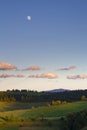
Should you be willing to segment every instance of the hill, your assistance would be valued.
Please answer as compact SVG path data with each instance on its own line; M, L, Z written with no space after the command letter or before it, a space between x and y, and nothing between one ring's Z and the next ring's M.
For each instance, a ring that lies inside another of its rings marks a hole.
M58 88L60 89L56 89L45 91L43 92L55 93L61 92L72 91L68 89Z
M21 105L18 103L19 104L15 104L9 103L9 104L4 102L4 104L3 104L5 108L8 108L8 105L10 109L9 110L11 111L6 110L2 112L1 110L0 115L0 130L8 130L9 127L9 130L14 128L14 130L26 130L30 129L35 130L46 130L47 127L47 130L55 130L53 129L62 130L68 130L66 129L61 129L61 125L62 127L64 123L66 127L70 129L70 123L72 124L73 118L76 122L78 124L74 126L74 122L73 121L73 126L76 127L79 125L79 121L83 122L81 121L84 119L86 120L86 124L87 124L87 120L86 118L82 118L86 116L87 111L84 110L87 110L87 101L82 101L78 102L68 103L66 102L55 105L47 105L41 106L40 107L38 103L38 107L34 107L25 109L24 108L25 103L22 103L20 111L16 106L16 110L15 107L15 105ZM81 128L85 127L85 125L84 124ZM78 130L73 128L72 130ZM1 101L0 104L1 105L2 105ZM28 104L27 102L26 104ZM80 115L80 119L79 117ZM69 124L67 124L68 122ZM80 128L79 130L81 130ZM81 120L78 120L79 119Z

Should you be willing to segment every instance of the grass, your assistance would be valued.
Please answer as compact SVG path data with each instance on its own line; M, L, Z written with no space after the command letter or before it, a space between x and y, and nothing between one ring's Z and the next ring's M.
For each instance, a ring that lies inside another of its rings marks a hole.
M19 130L18 127L0 127L0 130Z
M46 103L16 103L17 102L13 103L0 102L0 107L1 105L0 112L0 130L53 130L55 129L60 130L60 129L56 127L58 123L58 119L63 116L65 116L69 113L78 112L87 109L87 101L82 101L80 102L76 102L64 104L62 104L54 106L47 106L45 105ZM39 121L43 118L46 119L45 124ZM85 127L85 128L81 130L87 130L87 127ZM51 123L51 127L50 124L47 124L48 122ZM18 126L19 127L14 127L14 126ZM41 106L43 105L44 105L45 106ZM4 126L2 125L5 124ZM47 127L48 126L50 127Z
M21 128L15 127L1 127L0 130L55 130L53 129L57 130L55 129L60 130L58 128L54 127L19 127Z
M28 110L27 109L24 113L22 110L21 117L28 118L35 118L43 116L41 115L48 117L57 117L64 116L71 112L76 112L80 111L84 109L86 109L87 102L75 102L77 103L72 103L60 105L47 107L47 106L36 108Z
M65 104L54 106L49 106L51 107L46 106L42 106L35 108L37 107L30 109L22 109L22 105L20 110L16 110L10 111L0 112L0 116L4 117L7 116L11 118L11 117L19 119L18 118L28 119L26 118L39 118L43 116L47 118L55 118L63 116L65 116L69 113L76 112L87 109L87 102L85 101L81 102L77 102Z
M60 130L58 128L54 127L23 127L19 128L19 130Z
M23 109L29 109L33 107L36 107L45 105L47 103L42 102L36 103L28 103L22 102L24 103L18 102L0 102L0 107L1 105L0 110L1 112L8 111L18 110Z
M87 127L82 128L84 129L80 129L83 130L87 130Z

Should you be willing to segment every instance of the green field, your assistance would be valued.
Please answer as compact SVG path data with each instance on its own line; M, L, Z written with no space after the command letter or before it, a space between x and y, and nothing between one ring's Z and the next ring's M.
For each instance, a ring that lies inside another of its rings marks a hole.
M18 127L20 128L16 127L1 127L0 130L54 130L54 127ZM60 130L55 127L55 130L58 129L56 130Z
M28 109L29 109L33 107L36 107L45 105L47 104L43 102L41 103L42 102L36 103L28 103L14 102L0 102L0 107L1 105L0 110L0 112L9 111L18 110L23 109L21 110L25 109L23 110Z
M87 127L86 127L81 130L87 130Z
M38 104L38 107L33 107L31 105L31 110L30 108L28 109L24 109L24 107L25 103L20 106L21 108L22 109L18 110L19 108L18 106L13 107L11 103L10 102L9 107L10 111L8 111L8 104L5 104L5 109L7 109L7 110L2 112L1 110L0 115L1 116L6 116L15 118L19 119L17 118L24 118L22 119L31 118L38 118L42 116L43 115L44 117L51 118L55 118L63 116L65 116L69 113L74 112L76 112L87 109L87 102L83 101L85 102L78 102L63 104L58 105L54 106L49 106L51 107L45 106L39 106ZM14 104L17 105L21 105L19 104ZM34 106L34 104L32 105ZM2 106L1 104L0 106ZM22 107L23 105L23 109ZM14 107L14 109L12 108ZM18 107L18 109L16 108Z
M19 128L19 130L60 130L58 128L54 127L22 127L24 128Z
M0 130L19 130L18 127L1 127Z
M47 106L46 103L16 103L1 102L0 105L0 130L54 130L55 127L52 126L56 126L55 124L57 124L59 119L62 117L66 116L67 114L79 112L83 110L87 110L87 101L82 101L80 102L67 103L65 104L53 105ZM40 122L40 120L42 120L45 119L45 122ZM57 130L61 130L58 127L57 128ZM81 130L86 130L87 128L85 128Z

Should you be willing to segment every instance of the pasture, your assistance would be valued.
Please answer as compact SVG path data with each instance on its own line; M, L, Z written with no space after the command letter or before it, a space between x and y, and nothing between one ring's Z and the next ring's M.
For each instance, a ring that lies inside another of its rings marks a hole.
M45 104L47 103L20 103L16 102L12 103L6 102L1 102L0 105L0 130L54 130L57 126L57 130L61 130L58 127L58 121L60 125L59 119L62 117L64 117L71 113L74 113L79 112L85 110L87 110L87 101L81 101L79 102L75 102L63 104L55 105L51 105L49 106ZM86 130L87 128L85 128L81 130Z
M87 130L87 127L82 128L84 129L80 129L83 130Z
M0 115L0 116L5 117L7 116L8 118L12 118L11 117L15 119L15 118L20 119L20 118L24 119L33 118L39 118L43 116L44 117L51 118L55 118L59 117L58 118L62 116L66 116L69 113L76 112L87 109L87 102L85 101L80 101L82 102L77 102L62 104L58 105L46 106L47 105L42 106L37 103L38 106L35 107L36 104L31 105L33 104L31 104L23 103L20 105L20 103L15 103L14 106L10 103L8 104L10 105L6 104L5 105L3 109L3 113L1 110ZM24 105L26 104L27 108L26 106L26 109L24 109ZM32 106L30 107L30 109L28 105ZM0 106L2 107L2 103ZM9 110L8 112L8 108L9 106Z

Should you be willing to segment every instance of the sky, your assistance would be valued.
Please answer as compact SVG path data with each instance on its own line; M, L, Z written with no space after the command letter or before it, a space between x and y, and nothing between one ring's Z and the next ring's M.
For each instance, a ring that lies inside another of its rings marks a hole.
M85 0L0 0L0 90L16 89L20 89L35 90L40 91L56 89L61 88L74 90L79 89L87 89L87 62L86 58L87 54L87 1Z

